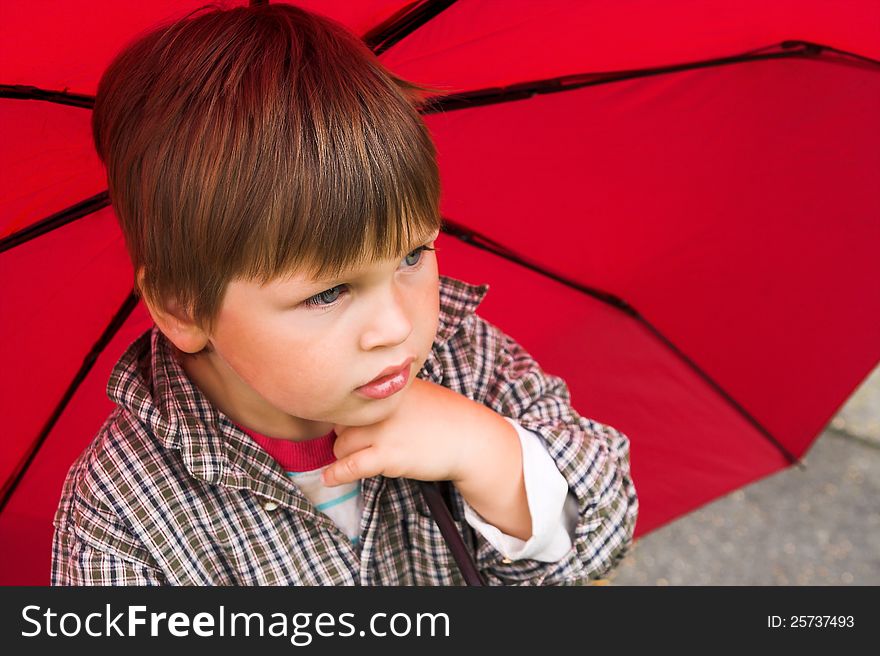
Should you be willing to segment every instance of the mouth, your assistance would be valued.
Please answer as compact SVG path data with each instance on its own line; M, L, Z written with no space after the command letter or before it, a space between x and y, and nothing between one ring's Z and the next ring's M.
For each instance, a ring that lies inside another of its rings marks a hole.
M359 393L370 398L384 398L393 394L404 388L409 380L410 366L415 357L409 357L404 363L390 367L382 371L378 376L368 383L357 388Z
M381 382L385 379L393 377L401 372L404 368L408 368L415 358L411 356L402 363L398 365L388 367L381 372L373 379L364 385L365 386Z

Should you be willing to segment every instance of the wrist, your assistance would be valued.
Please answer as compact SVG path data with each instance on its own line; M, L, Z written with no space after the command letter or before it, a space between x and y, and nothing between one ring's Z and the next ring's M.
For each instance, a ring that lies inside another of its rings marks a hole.
M462 451L457 475L451 480L456 483L467 485L472 481L484 485L490 480L511 480L511 474L522 473L522 452L518 432L505 418L493 410L476 402L472 401L473 418L467 423L468 437L462 444Z
M486 522L508 535L527 541L532 534L532 522L524 480L522 445L517 429L502 416L485 407L492 414L483 416L485 424L477 437L472 438L477 446L470 454L469 463L460 479L453 483L475 512Z

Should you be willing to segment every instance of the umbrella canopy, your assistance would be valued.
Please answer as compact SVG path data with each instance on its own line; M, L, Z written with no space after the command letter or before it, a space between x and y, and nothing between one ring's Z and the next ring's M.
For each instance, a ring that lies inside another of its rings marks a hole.
M299 6L336 18L366 40L390 70L408 79L454 92L424 114L440 156L446 228L437 245L441 273L491 287L479 313L519 340L545 368L566 380L579 413L615 427L630 436L632 472L641 502L636 538L717 497L796 462L880 358L880 120L880 6L877 2L680 0L675 2L410 2L374 0L360 3L296 2ZM184 16L203 2L148 0L134 5L100 0L88 4L59 1L5 6L0 37L0 330L3 437L0 453L0 583L45 585L49 579L51 521L67 469L113 409L104 391L111 368L127 345L152 324L147 311L131 293L132 271L106 190L106 178L91 144L90 109L100 74L119 49L158 22Z

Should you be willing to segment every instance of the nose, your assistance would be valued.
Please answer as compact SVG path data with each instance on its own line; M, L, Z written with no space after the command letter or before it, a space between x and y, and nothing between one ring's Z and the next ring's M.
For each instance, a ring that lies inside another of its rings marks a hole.
M392 346L405 342L413 332L413 324L408 315L405 293L392 283L383 287L382 291L376 293L379 297L371 309L372 313L367 319L367 326L361 336L361 346L363 350L370 350L382 346Z

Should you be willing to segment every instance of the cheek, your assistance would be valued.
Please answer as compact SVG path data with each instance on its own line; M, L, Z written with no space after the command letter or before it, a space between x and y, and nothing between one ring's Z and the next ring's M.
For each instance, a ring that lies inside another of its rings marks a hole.
M439 326L440 301L439 296L439 279L435 275L435 280L426 289L419 310L419 316L424 317L425 335L423 338L427 341L428 348L432 344Z
M344 348L329 348L327 344L334 344L331 337L317 344L299 342L275 353L274 359L266 365L272 368L271 378L275 387L274 395L284 397L285 403L325 403L341 395L350 374Z
M224 336L227 361L244 381L264 397L274 402L306 399L326 394L332 385L332 372L338 369L338 363L333 361L333 357L340 357L332 349L322 348L309 339L298 337L288 324L282 321L277 323L269 320L228 331Z

